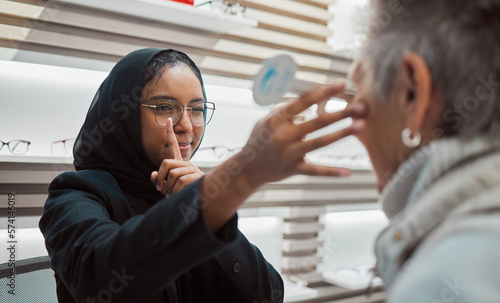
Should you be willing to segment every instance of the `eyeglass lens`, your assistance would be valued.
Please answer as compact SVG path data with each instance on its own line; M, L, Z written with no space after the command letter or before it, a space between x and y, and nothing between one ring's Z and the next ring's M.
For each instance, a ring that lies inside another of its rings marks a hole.
M2 144L1 148L0 146L0 150L2 149L4 145L8 145L7 146L9 150L12 154L23 154L27 152L29 147L30 143L29 141L21 140L15 140L7 142L0 141Z
M214 157L218 160L224 160L241 150L241 147L235 148L230 148L223 146L211 146L209 147L203 147L198 150L201 151L211 151Z
M156 108L154 109L156 121L159 125L165 126L168 119L171 118L174 125L181 119L185 109L189 111L191 119L192 124L199 127L207 125L210 121L213 115L215 107L213 103L209 102L200 102L195 104L191 107L185 107L177 101L171 100L166 100L164 101L158 101L156 104Z
M51 154L71 154L72 152L73 146L75 142L75 139L64 139L66 140L61 140L55 141L51 143Z
M217 159L223 159L227 157L229 153L229 149L224 147L214 147L213 150L214 154Z
M223 0L214 0L205 2L202 3L197 5L198 8L207 4L210 4L210 9L213 11L225 13L227 14L242 16L246 9L246 7L242 6L239 2L233 3L229 2L231 1Z

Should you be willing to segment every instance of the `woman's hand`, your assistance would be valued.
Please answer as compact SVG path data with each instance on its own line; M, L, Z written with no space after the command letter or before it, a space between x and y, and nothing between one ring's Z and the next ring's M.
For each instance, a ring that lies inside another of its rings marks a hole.
M183 161L181 154L170 119L166 126L167 136L167 144L173 156L174 154L174 159L164 159L158 171L153 171L151 175L151 182L156 185L156 189L164 195L168 197L181 190L186 186L201 178L204 174L199 168L188 161Z
M366 108L362 106L348 106L345 110L332 113L324 111L318 112L318 118L299 124L294 123L294 117L316 103L321 103L342 92L344 88L344 83L312 90L302 96L297 100L273 112L256 124L248 141L240 153L240 159L238 160L250 183L257 187L268 182L278 181L290 176L298 174L320 176L349 176L349 170L342 168L327 167L305 163L304 158L307 153L330 144L355 133L363 128L365 124L363 120L358 120L348 127L327 135L309 140L303 140L307 135L324 127L349 117L360 117L366 114Z
M362 130L365 126L364 120L358 120L350 126L335 132L313 139L305 140L306 135L334 123L349 117L363 117L368 110L363 106L349 106L343 111L331 113L323 112L319 113L317 118L298 124L294 123L294 118L312 105L326 101L344 90L344 83L332 85L324 88L317 88L303 95L297 100L273 112L256 124L248 141L241 151L215 168L206 175L202 182L200 200L204 213L207 226L211 232L215 232L228 221L247 198L264 183L278 181L290 176L298 174L318 176L346 176L350 173L348 169L322 166L306 163L304 159L307 153L332 143Z

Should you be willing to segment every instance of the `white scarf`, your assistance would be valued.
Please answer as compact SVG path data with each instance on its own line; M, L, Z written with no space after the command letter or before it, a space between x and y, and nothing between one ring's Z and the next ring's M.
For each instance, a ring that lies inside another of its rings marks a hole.
M375 251L377 258L377 272L383 279L386 286L390 287L397 275L416 247L421 245L424 238L440 226L441 230L445 226L447 230L453 229L454 224L443 224L444 221L452 221L457 219L459 214L495 207L500 208L500 140L491 140L483 138L475 138L468 140L457 138L448 138L436 141L414 152L408 160L402 164L382 193L380 200L384 211L390 220L389 226L381 232L377 239L375 246ZM491 195L492 188L497 194ZM491 193L485 197L487 192Z

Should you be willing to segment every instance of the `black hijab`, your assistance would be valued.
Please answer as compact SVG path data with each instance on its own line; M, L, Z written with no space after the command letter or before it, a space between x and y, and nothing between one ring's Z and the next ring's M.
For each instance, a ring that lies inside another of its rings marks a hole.
M152 60L162 53L174 54L177 61L186 63L195 73L200 81L205 99L206 99L204 87L199 70L191 59L183 53L177 51L152 48L136 50L127 55L116 64L99 88L88 111L85 121L78 135L73 150L75 170L94 169L102 170L112 174L122 189L133 195L150 203L154 203L164 197L150 181L151 172L159 168L149 160L142 144L140 112L140 102L145 79L149 79L146 74L146 67L151 67Z

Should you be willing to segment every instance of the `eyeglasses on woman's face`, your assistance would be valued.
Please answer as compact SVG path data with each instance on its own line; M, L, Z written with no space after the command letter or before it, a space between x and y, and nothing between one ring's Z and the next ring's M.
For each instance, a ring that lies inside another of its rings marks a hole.
M1 147L0 145L0 151L6 145L11 153L19 155L19 154L23 154L27 152L30 144L31 144L31 142L24 140L14 140L7 142L1 141L0 139L0 143L2 143Z
M145 104L140 104L141 106L150 108L154 111L156 123L161 126L166 126L167 121L170 117L174 126L183 116L185 110L189 111L191 121L194 126L201 127L206 126L212 119L215 109L215 104L211 102L199 102L195 103L190 107L186 107L178 101L165 99L166 100L158 100L155 105Z

